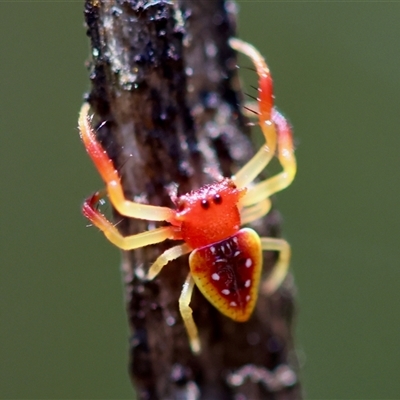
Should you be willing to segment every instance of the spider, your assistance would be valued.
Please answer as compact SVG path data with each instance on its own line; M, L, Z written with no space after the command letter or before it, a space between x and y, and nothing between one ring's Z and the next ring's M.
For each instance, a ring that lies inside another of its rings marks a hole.
M88 103L84 103L81 109L79 120L80 135L88 153L106 185L106 192L112 204L119 213L127 217L153 221L167 221L168 225L130 236L123 237L116 228L97 208L97 204L103 196L103 192L96 192L83 203L83 214L115 245L124 250L130 250L162 242L167 239L178 240L182 242L163 252L150 267L147 274L148 281L154 279L168 262L189 253L189 271L179 299L179 308L188 334L190 347L194 353L199 353L201 347L197 328L193 318L190 302L195 284L202 293L221 313L237 322L247 321L253 312L259 292L263 251L278 251L279 256L273 270L260 287L263 292L270 295L279 287L287 273L290 257L290 246L284 239L261 237L251 228L240 228L266 215L271 207L270 196L288 186L294 178L296 171L296 161L294 156L291 128L285 118L275 109L271 74L263 57L253 46L233 37L229 43L233 49L246 55L252 60L258 75L258 121L265 139L265 144L235 175L207 185L184 195L172 199L176 209L137 203L125 198L119 174L106 152L97 140L88 114L90 107ZM276 154L284 171L259 183L252 182Z

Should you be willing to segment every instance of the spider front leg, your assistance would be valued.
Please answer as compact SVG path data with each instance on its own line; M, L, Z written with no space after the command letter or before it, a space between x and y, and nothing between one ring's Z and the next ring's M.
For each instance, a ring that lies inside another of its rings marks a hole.
M126 199L124 194L119 175L110 158L97 140L91 124L91 119L88 115L90 107L89 103L84 103L81 108L79 119L79 127L81 138L89 155L94 163L106 185L106 189L111 202L114 207L122 215L128 217L148 220L153 221L164 221L173 222L175 214L172 209L165 207L155 206L136 203Z
M273 105L274 101L273 90L273 83L269 68L261 54L251 45L236 38L231 38L229 42L231 47L235 50L247 55L253 62L258 74L259 96L257 100L259 112L258 113L260 127L264 135L266 143L262 147L251 160L240 169L232 178L238 188L246 187L252 182L267 165L273 157L275 153L277 137L276 136L275 126L272 120Z

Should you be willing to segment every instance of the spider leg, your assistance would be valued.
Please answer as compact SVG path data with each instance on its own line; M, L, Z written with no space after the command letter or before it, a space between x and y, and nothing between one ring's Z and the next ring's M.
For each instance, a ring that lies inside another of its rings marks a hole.
M180 239L177 228L170 226L162 227L141 233L125 237L121 235L117 229L97 208L97 204L101 197L101 193L97 192L85 201L82 208L82 211L85 217L89 219L93 224L101 230L111 243L124 250L130 250L161 242L167 239Z
M189 338L190 346L194 354L200 352L200 345L197 328L192 315L192 310L189 305L195 283L190 273L189 273L183 286L180 298L179 299L179 308ZM185 254L186 254L193 250L186 244L182 244L170 248L160 255L150 268L147 277L150 280L156 277L158 274L167 263Z
M294 154L292 134L290 125L287 121L278 111L274 110L273 115L273 123L277 126L278 138L278 158L283 168L282 172L257 184L248 189L240 204L245 207L255 204L269 197L275 193L284 189L292 182L296 173L296 160Z
M175 259L192 251L192 249L186 244L182 244L170 248L163 252L156 260L151 266L149 270L147 275L147 279L150 280L154 279L160 272L165 265L169 262Z
M258 114L259 124L266 141L264 145L249 162L244 165L232 178L232 179L238 187L247 187L254 179L263 170L273 157L275 153L277 137L275 127L272 121L273 102L274 102L272 78L268 67L263 57L252 45L235 38L231 38L229 42L231 47L235 50L244 54L250 58L256 68L259 80L258 81L259 89L258 87L259 96L257 100L258 106Z
M90 104L84 103L81 108L79 119L79 127L81 138L89 155L94 163L106 185L108 195L112 204L120 214L127 217L143 219L154 221L164 221L173 222L175 213L171 208L157 206L147 205L133 202L125 198L120 179L120 177L111 160L96 138L94 131L91 125L91 119L88 115Z
M186 328L189 339L191 349L194 354L199 353L201 348L198 333L197 327L194 321L192 314L192 310L189 305L192 295L193 290L195 283L190 273L189 273L183 286L180 298L179 299L179 306L180 312Z
M269 295L275 292L279 287L283 281L287 274L290 260L291 253L291 249L289 244L285 240L281 239L273 238L261 238L261 243L262 249L268 251L278 251L279 255L278 259L271 273L267 278L262 284L261 288L262 292Z
M247 224L252 222L262 217L268 213L270 211L271 207L271 200L268 198L266 198L251 206L243 208L241 211L241 224Z

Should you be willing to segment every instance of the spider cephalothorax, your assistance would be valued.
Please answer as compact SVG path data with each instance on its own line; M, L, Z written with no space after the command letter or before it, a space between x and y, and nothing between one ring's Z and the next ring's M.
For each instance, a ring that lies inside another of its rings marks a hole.
M246 189L238 189L232 180L226 178L220 182L204 186L201 188L179 197L177 201L177 206L176 219L180 224L182 238L190 247L195 248L201 247L224 239L236 233L240 228L240 212L238 206L239 199L245 194Z

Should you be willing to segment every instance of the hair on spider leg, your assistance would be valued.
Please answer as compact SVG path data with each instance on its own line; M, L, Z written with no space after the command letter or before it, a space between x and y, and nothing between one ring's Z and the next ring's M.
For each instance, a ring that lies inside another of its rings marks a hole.
M260 115L260 113L259 112L244 105L242 107L247 110L247 111L256 115Z
M256 101L258 101L260 100L256 97L248 93L244 93L245 95Z
M109 212L110 209L108 201L104 198L99 198L94 207L97 211L101 212L100 208L103 207L104 207L104 211L102 212Z
M251 71L255 73L257 73L257 69L256 69L253 67L246 66L242 66L236 65L237 70L238 69L241 68ZM257 90L255 91L259 91L259 88L253 85L249 85L251 88Z
M257 91L259 91L259 88L252 85L249 85L249 86Z
M98 133L100 129L104 127L108 122L109 121L105 120L103 121L102 121L96 129L96 133Z
M131 156L131 154L129 157L125 159L119 167L119 172L125 167L128 162L128 161Z
M252 72L257 73L257 69L253 67L247 66L242 66L236 65L236 67L237 69L242 68L248 70ZM255 91L259 91L259 88L253 85L250 85L249 83L249 85L251 88L257 90Z
M255 72L257 72L257 71L254 67L250 66L241 66L237 64L236 67L237 69L241 68Z
M98 211L100 210L100 206L104 204L99 204L100 202L101 201L97 202L94 206L94 208L97 212Z
M119 173L121 172L128 162L129 160L133 155L132 154L128 154L130 155L120 164L122 165L119 165L117 169Z
M113 226L116 227L120 224L122 223L123 219L122 218L118 221L113 223Z

